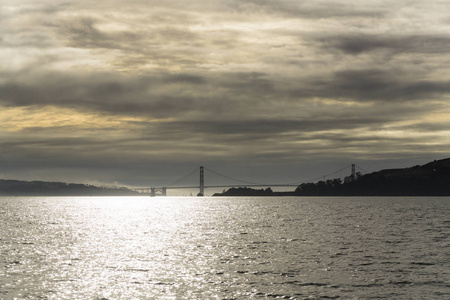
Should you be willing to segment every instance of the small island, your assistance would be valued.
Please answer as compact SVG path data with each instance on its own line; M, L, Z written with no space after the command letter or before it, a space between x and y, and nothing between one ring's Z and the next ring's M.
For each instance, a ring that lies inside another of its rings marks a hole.
M295 191L287 192L274 192L269 188L260 190L248 188L232 188L222 193L217 193L212 196L450 196L450 158L437 160L421 166L419 165L408 168L398 169L388 169L363 175L357 172L354 177L350 176L343 179L338 178L314 183L304 183L298 186Z

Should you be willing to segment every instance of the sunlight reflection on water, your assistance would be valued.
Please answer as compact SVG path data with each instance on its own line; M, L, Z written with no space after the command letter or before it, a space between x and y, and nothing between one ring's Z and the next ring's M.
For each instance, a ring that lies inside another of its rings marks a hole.
M450 259L448 250L450 198L211 198L145 197L89 198L43 198L0 198L1 233L0 298L59 299L177 299L288 297L296 299L312 298L414 298L441 299L450 297L449 274Z

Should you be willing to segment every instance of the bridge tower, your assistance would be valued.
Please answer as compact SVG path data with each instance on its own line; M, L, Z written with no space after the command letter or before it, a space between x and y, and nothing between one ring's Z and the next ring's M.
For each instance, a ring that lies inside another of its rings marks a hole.
M351 172L351 176L352 180L355 180L356 178L356 171L355 171L356 169L355 164L352 164L351 167L352 167Z
M199 184L200 189L199 194L196 196L204 196L204 167L202 166L200 166L200 186Z

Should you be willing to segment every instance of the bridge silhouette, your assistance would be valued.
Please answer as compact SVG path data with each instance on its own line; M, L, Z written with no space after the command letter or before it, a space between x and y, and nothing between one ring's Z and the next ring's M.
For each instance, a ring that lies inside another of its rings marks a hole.
M147 194L153 197L156 196L167 196L167 190L184 189L199 189L197 196L204 196L204 190L208 188L224 188L255 187L297 187L303 183L313 182L320 180L324 180L332 176L336 176L338 173L342 173L347 170L351 170L350 175L349 173L350 178L356 178L356 168L364 173L369 173L355 164L351 164L340 169L325 175L310 179L297 182L285 183L259 183L246 181L227 176L203 166L196 168L188 174L168 185L161 187L152 187L134 188L133 190L137 191L143 194ZM205 170L222 178L236 182L232 184L221 184L205 185ZM187 178L192 176L198 171L198 185L178 185Z

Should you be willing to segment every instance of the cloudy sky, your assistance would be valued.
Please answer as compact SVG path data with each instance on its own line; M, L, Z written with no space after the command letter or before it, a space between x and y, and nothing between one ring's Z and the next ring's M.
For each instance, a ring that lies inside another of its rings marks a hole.
M115 183L132 186L167 185L201 165L233 177L256 182L295 182L309 179L354 163L369 171L422 164L435 159L450 157L450 9L448 0L361 0L357 1L327 0L296 1L292 0L98 0L0 0L0 177L6 179L32 179L92 183Z

